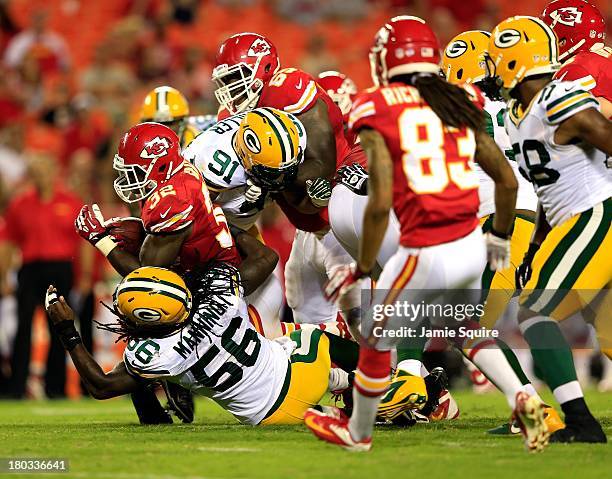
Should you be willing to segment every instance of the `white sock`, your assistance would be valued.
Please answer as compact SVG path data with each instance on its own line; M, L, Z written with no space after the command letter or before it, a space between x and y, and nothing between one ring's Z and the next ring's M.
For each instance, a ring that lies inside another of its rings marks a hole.
M403 360L397 364L397 369L400 369L414 376L419 376L423 377L422 374L422 370L424 367L421 362L421 361L413 359Z
M343 390L349 387L349 374L345 371L339 368L331 368L330 371L328 383L328 390L331 391Z
M517 392L521 391L523 386L511 367L502 351L494 344L489 347L484 347L478 350L471 358L471 362L488 378L499 388L506 397L511 409L515 409L515 397Z
M349 423L348 428L353 440L360 441L364 439L371 438L377 413L379 403L382 396L366 396L358 392L357 388L353 388L353 399L354 403L353 410Z
M559 386L553 390L553 394L555 398L561 405L572 400L583 397L583 393L580 385L578 381L572 381L570 382Z

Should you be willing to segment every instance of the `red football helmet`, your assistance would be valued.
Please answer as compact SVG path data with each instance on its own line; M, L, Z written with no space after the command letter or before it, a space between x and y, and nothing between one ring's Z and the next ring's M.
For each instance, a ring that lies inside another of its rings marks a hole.
M374 44L371 48L369 53L372 78L375 85L386 85L391 77L398 75L419 72L438 73L440 69L439 63L441 58L439 42L434 32L421 18L413 16L395 16L376 33Z
M216 85L215 95L221 106L233 114L255 107L265 85L280 68L280 62L276 48L268 39L261 35L253 33L241 33L232 36L222 43L217 54L212 79Z
M117 153L114 158L113 167L118 173L118 177L114 182L115 191L122 200L128 203L136 202L144 199L150 195L159 184L167 180L183 162L180 150L180 141L177 135L168 127L158 123L149 122L139 124L131 128L121 139Z
M596 7L585 0L554 0L546 6L541 15L542 20L552 28L558 38L559 52L559 60L564 60L581 51L586 51L599 43L604 43L606 35L606 27L604 18Z
M326 91L331 98L339 107L343 115L347 115L350 111L354 98L358 92L355 84L352 80L342 73L335 71L325 71L318 75L317 83Z

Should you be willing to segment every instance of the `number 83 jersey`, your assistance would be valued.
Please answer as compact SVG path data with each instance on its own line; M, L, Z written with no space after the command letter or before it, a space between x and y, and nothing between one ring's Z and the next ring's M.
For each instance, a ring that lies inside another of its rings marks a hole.
M555 133L560 124L574 115L589 108L599 109L598 101L577 82L553 81L538 93L524 112L521 111L519 103L514 100L508 106L506 126L521 173L533 183L548 222L552 226L557 226L573 216L592 208L597 204L612 196L612 173L607 167L607 159L605 154L592 146L582 143L562 145L555 143L554 138Z

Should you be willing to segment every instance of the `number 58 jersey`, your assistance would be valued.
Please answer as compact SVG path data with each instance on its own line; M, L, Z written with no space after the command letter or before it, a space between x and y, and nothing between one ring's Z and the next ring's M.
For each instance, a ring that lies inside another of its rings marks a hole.
M349 129L356 133L363 129L375 129L383 138L393 160L393 206L401 228L400 244L407 247L419 248L450 242L468 235L478 226L477 214L479 209L478 180L473 163L476 146L474 133L467 128L457 129L445 126L436 114L422 98L416 88L400 83L392 83L387 86L370 89L360 94L354 103L349 119ZM481 108L485 100L481 93L473 87L464 86Z
M512 101L508 108L506 126L521 173L533 183L548 222L552 226L559 225L576 214L583 212L612 196L612 173L607 167L607 156L598 149L584 143L561 145L554 142L555 133L560 124L574 115L589 108L599 109L598 101L577 82L553 81L537 94L526 111L521 113L518 102Z

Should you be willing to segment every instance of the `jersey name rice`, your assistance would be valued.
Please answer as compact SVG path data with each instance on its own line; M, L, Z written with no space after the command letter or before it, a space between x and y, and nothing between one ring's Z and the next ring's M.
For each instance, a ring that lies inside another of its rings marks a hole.
M521 114L518 102L512 100L507 111L506 126L516 159L524 176L528 177L533 184L549 224L556 227L571 217L587 210L612 196L612 175L607 166L606 155L598 149L586 144L559 145L554 142L554 136L559 124L576 114L589 108L599 109L598 101L577 82L553 81L536 95L525 113Z
M511 143L508 137L504 124L504 116L506 105L503 101L498 101L490 100L485 96L484 112L485 114L487 133L493 138L495 142L504 154L514 172L519 184L519 188L517 194L516 209L535 211L537 204L537 198L532 184L520 174L518 165L515 161ZM495 187L495 183L476 162L475 164L475 170L478 176L479 182L479 191L480 205L478 215L479 219L495 212L495 199L494 195Z
M279 342L266 339L258 334L248 320L247 306L240 296L233 294L236 288L226 272L212 269L190 289L194 294L194 313L189 325L182 330L164 338L134 339L130 340L124 353L124 361L128 371L136 376L148 379L164 379L176 383L201 395L209 397L231 413L241 422L254 425L262 421L278 399L288 372L289 364L288 354Z
M250 229L255 223L261 211L270 200L266 198L266 203L256 204L246 202L245 196L247 175L234 148L234 139L241 121L247 113L240 113L220 121L194 139L191 143L183 152L184 158L193 163L202 173L209 189L219 194L214 201L222 208L229 223L244 230ZM298 129L300 145L303 152L306 147L306 131L300 124Z

